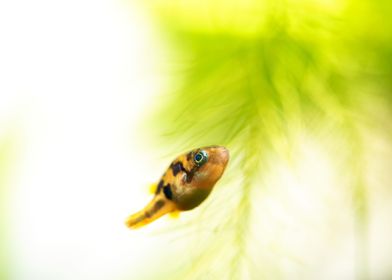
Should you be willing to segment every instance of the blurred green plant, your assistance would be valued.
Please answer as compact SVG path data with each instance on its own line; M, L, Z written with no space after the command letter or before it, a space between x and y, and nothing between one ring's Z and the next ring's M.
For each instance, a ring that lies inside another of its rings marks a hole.
M7 218L9 213L7 206L8 206L8 199L7 179L9 175L11 160L10 154L12 153L15 142L14 141L15 139L9 136L0 139L0 249L1 247L0 256L0 279L8 279L9 255L8 245L9 239L9 233L8 228L9 222Z
M262 237L253 235L251 218L258 215L254 193L266 186L263 177L274 165L272 158L294 165L301 135L311 135L329 152L336 156L335 169L343 168L351 196L358 234L356 271L358 279L369 277L367 256L368 192L365 154L366 150L366 134L374 128L384 132L391 139L392 126L388 120L391 116L392 78L392 5L387 1L254 1L189 1L153 1L150 6L163 30L171 40L175 54L170 58L173 69L173 90L160 98L151 121L151 130L158 133L153 138L159 140L161 149L179 150L213 144L225 145L231 150L232 160L227 182L234 182L230 189L220 190L215 201L210 204L217 218L208 220L208 225L221 234L200 234L202 249L194 256L192 264L177 279L279 279L285 277L279 261L271 260L266 266L250 257L250 246L259 242ZM224 249L229 243L230 251ZM234 178L242 178L240 182Z

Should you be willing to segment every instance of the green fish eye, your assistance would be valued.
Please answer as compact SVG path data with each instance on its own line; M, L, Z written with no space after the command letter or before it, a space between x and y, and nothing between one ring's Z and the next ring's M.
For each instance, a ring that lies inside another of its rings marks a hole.
M202 150L197 153L196 153L194 157L194 161L197 166L200 166L207 162L208 158L208 157L207 153L203 150Z

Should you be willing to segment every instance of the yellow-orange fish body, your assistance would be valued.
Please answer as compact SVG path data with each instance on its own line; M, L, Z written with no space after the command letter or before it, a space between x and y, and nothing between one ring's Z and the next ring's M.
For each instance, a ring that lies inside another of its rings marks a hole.
M221 146L210 146L193 150L178 157L173 161L161 178L157 186L154 197L144 209L128 217L126 221L126 225L131 228L138 228L147 224L168 213L179 211L186 211L195 208L207 198L215 184L221 177L227 165L229 158L229 153L227 149Z

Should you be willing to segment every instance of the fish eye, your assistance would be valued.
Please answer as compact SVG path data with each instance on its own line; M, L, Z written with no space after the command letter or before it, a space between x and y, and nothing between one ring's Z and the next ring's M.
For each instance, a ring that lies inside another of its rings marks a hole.
M208 159L208 155L207 154L204 150L202 150L197 153L196 153L194 157L194 161L197 166L200 166L206 163Z

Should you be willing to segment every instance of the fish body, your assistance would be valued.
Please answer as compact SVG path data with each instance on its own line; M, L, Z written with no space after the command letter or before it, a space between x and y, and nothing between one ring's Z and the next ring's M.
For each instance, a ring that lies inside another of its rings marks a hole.
M187 211L193 209L202 203L208 196L212 190L215 184L221 177L226 167L229 160L229 152L225 147L219 146L210 146L196 149L195 149L179 156L172 162L160 179L153 198L144 209L128 217L125 224L130 228L134 229L145 225L168 213L180 211Z

